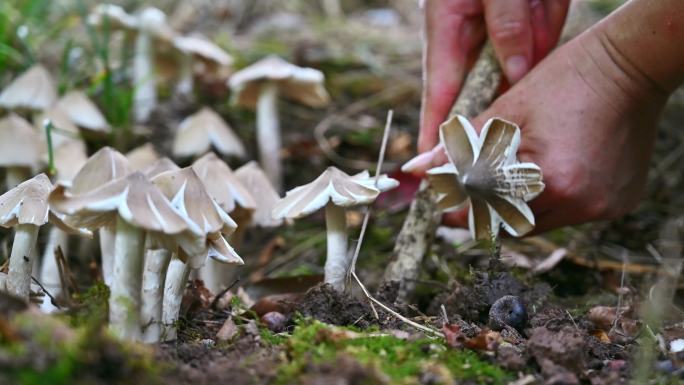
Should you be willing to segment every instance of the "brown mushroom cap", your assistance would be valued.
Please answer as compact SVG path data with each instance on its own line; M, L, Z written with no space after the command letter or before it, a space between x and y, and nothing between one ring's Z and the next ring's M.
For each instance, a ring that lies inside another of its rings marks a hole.
M180 167L175 164L172 160L166 157L164 157L159 159L152 164L148 167L143 170L143 172L147 177L151 179L160 174L169 171L175 171L180 170Z
M204 61L210 61L221 66L230 66L233 62L233 58L225 51L220 47L202 35L194 34L193 35L176 37L173 42L175 48L187 55L192 55Z
M284 97L311 107L322 107L329 103L330 98L324 87L324 76L322 72L312 68L304 68L289 63L277 56L271 55L235 73L229 80L229 86L235 94L235 100L238 105L249 108L255 108L262 85L268 82L276 84L280 92Z
M120 6L112 4L99 4L92 10L87 19L88 23L95 26L104 26L107 22L111 28L122 29L133 29L137 28L137 21L135 17L129 14Z
M133 172L134 171L142 171L156 163L160 158L159 154L151 143L147 143L134 149L125 154L128 161Z
M35 110L43 110L48 108L54 104L57 97L57 93L52 78L46 69L41 64L36 64L17 78L0 93L0 106L9 109L25 108Z
M256 208L252 217L252 223L258 226L265 227L276 227L282 225L284 219L274 219L272 215L273 208L280 199L279 195L264 172L255 161L251 161L234 171L234 175L250 193L254 200Z
M48 119L52 122L54 129L51 131L52 143L53 148L56 148L67 142L80 140L80 134L78 128L73 124L71 120L62 110L53 107L44 111L36 116L34 123L36 131L41 134L41 140L46 141L44 131L45 120Z
M18 115L12 113L0 120L0 167L21 167L38 168L41 163L42 155L45 151L45 142L39 132L29 123Z
M193 163L192 167L202 182L207 192L226 213L231 213L239 206L250 211L256 209L257 205L252 195L232 171L229 166L213 153L208 153Z
M75 195L83 194L100 187L116 179L122 178L130 173L130 166L127 159L119 152L109 147L103 147L89 158L73 179L70 188L70 192Z
M57 102L56 107L65 113L68 118L75 124L85 129L96 132L109 133L111 129L104 116L93 102L87 96L83 91L72 91L61 97Z
M55 167L57 172L56 177L56 183L61 183L70 184L71 182L81 169L88 159L85 144L80 141L69 141L54 149L54 157Z
M175 156L181 157L205 154L211 150L212 146L220 153L227 156L232 156L244 157L246 154L243 144L237 136L220 116L208 107L204 107L198 112L184 119L180 124L175 138L173 152Z

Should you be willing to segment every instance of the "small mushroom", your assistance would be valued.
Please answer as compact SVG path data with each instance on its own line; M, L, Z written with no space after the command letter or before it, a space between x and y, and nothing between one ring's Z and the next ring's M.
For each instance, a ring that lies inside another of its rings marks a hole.
M176 92L183 95L191 94L194 87L194 63L198 60L207 66L213 65L223 67L229 67L233 62L233 58L221 48L203 36L196 34L186 36L180 36L174 39L173 43L176 49L182 53L180 79L176 87Z
M106 120L104 116L94 103L90 100L84 92L80 91L71 91L63 96L57 101L56 108L64 112L73 123L82 128L97 133L110 133L111 127Z
M243 185L225 162L220 159L213 153L208 153L194 163L192 167L202 182L208 194L219 206L223 211L236 219L239 230L249 225L253 211L258 208L252 195ZM226 288L235 270L231 266L209 259L200 270L200 276L209 290L213 293L217 293ZM231 244L240 244L240 238L236 237L237 231L231 238Z
M229 86L234 93L237 104L249 108L257 108L257 142L260 153L260 162L269 178L279 192L282 188L282 175L280 154L281 146L279 122L277 108L277 99L279 95L299 103L312 107L322 107L329 103L329 96L323 86L324 76L322 72L311 68L304 68L291 64L276 56L269 56L234 74L229 81Z
M39 132L31 124L21 117L12 113L0 120L0 167L6 168L6 187L8 190L16 186L25 180L30 176L33 169L38 169L41 165L42 156L45 151L44 142Z
M160 157L158 153L154 147L151 143L147 143L132 150L125 155L133 171L141 171L153 165Z
M115 249L113 272L110 289L109 310L110 327L115 334L124 339L139 340L141 336L140 312L145 242L146 233L160 243L172 243L183 248L191 255L201 252L204 247L204 236L199 227L186 221L156 186L139 171L113 181L82 195L76 195L59 185L50 195L50 203L58 210L66 215L65 221L70 224L91 229L116 224Z
M36 247L36 241L39 228L49 221L67 231L75 233L79 231L64 224L60 217L52 211L51 207L48 203L48 196L52 188L52 184L45 174L39 174L33 178L20 184L4 194L0 198L0 226L16 228L10 259L7 287L9 292L21 298L28 300L33 262L31 261L33 248Z
M273 217L297 219L308 215L324 207L325 211L327 234L327 255L324 281L340 292L344 290L346 275L350 267L352 255L347 250L346 208L351 206L371 204L380 193L396 187L399 183L395 180L383 175L376 179L372 177L366 172L351 176L334 167L328 167L317 179L310 183L290 190L276 205L273 210Z
M234 175L250 193L254 200L256 208L251 216L251 224L256 226L268 228L281 226L284 220L273 218L272 211L276 203L280 200L280 196L264 172L255 161L251 161L234 171ZM241 227L238 227L238 233Z
M210 151L212 147L224 156L236 156L241 158L245 157L246 153L244 146L238 137L231 129L225 121L215 112L208 107L204 107L198 112L184 119L180 124L176 133L173 149L173 153L175 157L179 157L200 156Z
M520 141L520 128L513 123L497 118L493 118L486 122L479 137L467 118L457 115L440 125L440 139L449 160L448 164L428 170L428 179L438 194L438 206L443 209L457 209L470 201L469 226L473 239L486 240L497 235L501 224L511 236L521 236L531 231L535 226L534 216L526 202L533 199L543 191L542 172L535 163L519 163L516 155Z
M29 110L44 110L52 106L56 102L57 94L52 78L47 70L41 64L36 64L18 77L0 93L0 106L10 110L24 109Z

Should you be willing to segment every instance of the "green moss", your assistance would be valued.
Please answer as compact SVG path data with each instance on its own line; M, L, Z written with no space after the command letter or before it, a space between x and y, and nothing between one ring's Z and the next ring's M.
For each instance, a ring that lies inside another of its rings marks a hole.
M287 349L289 358L279 369L277 383L284 384L301 375L310 364L320 364L334 361L341 354L349 355L368 367L377 369L394 382L409 383L416 383L427 366L436 364L445 367L454 379L473 381L486 384L503 384L513 378L510 374L482 359L475 352L455 350L447 348L442 341L425 338L411 341L404 340L390 335L379 335L365 331L361 332L348 328L332 327L317 321L300 320L291 338L284 342Z
M83 293L78 293L74 295L73 300L78 304L74 307L75 311L69 314L69 324L74 327L86 326L91 327L98 328L106 324L109 312L108 303L110 292L108 287L102 282L97 282Z

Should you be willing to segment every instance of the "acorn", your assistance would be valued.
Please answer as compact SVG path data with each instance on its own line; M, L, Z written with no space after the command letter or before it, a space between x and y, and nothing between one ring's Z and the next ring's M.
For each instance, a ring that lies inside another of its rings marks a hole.
M492 330L499 331L509 326L522 333L522 331L527 321L527 315L526 308L519 296L507 295L496 300L490 309L489 314L489 326Z

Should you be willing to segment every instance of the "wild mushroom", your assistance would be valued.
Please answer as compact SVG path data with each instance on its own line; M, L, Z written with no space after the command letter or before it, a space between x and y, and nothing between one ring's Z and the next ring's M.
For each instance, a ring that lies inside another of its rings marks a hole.
M226 214L230 214L232 218L234 213L238 213L237 223L238 229L245 227L249 224L252 212L258 207L252 195L242 184L227 165L213 153L208 153L193 163L192 167L202 182L208 194ZM209 259L200 270L200 276L209 290L213 293L218 293L227 286L234 270L231 266ZM236 245L235 238L231 237L231 243Z
M198 112L188 117L181 122L176 133L173 150L173 154L177 157L200 156L210 151L212 146L220 153L227 156L236 156L241 158L245 156L246 152L242 143L237 136L220 116L208 107L204 107Z
M104 116L94 103L90 100L84 92L80 91L71 91L60 98L55 107L65 113L73 123L82 128L97 133L110 133L111 127L106 120Z
M110 327L117 336L131 340L139 340L141 332L140 312L141 298L141 284L143 272L145 237L146 233L161 242L172 242L186 249L190 254L201 252L205 241L200 228L184 219L174 208L157 187L140 172L136 172L124 177L113 181L82 195L75 195L60 185L50 194L50 203L58 210L66 214L65 221L70 224L93 229L116 223L115 252L113 273L109 303L110 314Z
M273 210L273 217L297 219L310 214L324 207L325 211L327 234L327 257L325 267L325 281L338 291L344 291L346 275L352 261L347 249L346 208L352 206L369 204L373 202L380 193L396 187L399 182L384 175L376 179L372 177L366 172L351 176L334 167L329 167L316 179L310 183L290 190L276 205Z
M33 262L31 261L32 251L35 246L39 227L43 225L49 221L67 231L72 232L78 231L64 224L58 215L53 212L51 207L48 203L48 196L52 188L52 184L45 174L39 174L33 178L20 184L4 194L0 198L0 226L7 227L15 227L15 234L11 252L7 286L7 290L21 298L28 300Z
M174 39L173 43L176 49L182 53L180 79L176 86L176 90L179 94L186 95L192 93L194 86L194 65L197 59L206 65L216 65L222 67L229 67L233 62L233 58L220 47L201 35L194 34L187 36L180 36Z
M0 167L6 168L6 188L9 190L25 180L30 176L33 169L39 168L44 150L44 142L40 133L25 120L16 114L12 113L0 120Z
M57 96L57 93L52 78L47 70L42 65L38 64L32 67L17 78L0 93L0 106L10 110L24 109L31 110L43 110L48 108L54 104Z
M126 158L119 152L109 147L103 147L89 158L80 169L70 182L62 181L63 185L67 186L72 195L83 195L112 181L123 177L127 175L131 172L131 168ZM115 228L113 222L110 226L101 226L98 231L101 255L101 264L103 281L106 285L111 287L113 275L113 270L115 247Z
M174 267L167 272L164 294L162 317L163 324L169 327L166 332L166 337L170 339L175 338L175 330L173 326L178 317L183 292L191 269L200 267L208 257L226 264L243 264L242 260L228 244L221 234L231 234L237 226L233 220L221 209L205 190L205 186L192 168L188 168L165 172L153 177L153 182L172 203L178 212L182 214L185 220L201 228L202 233L206 235L206 249L201 253L185 256L183 250L179 250L177 255L184 264L181 270L178 262L172 262Z
M229 81L229 86L235 94L234 98L238 105L257 109L257 142L260 153L260 162L271 182L279 192L282 188L282 175L280 153L281 140L277 108L277 99L279 95L302 104L313 107L321 107L329 103L329 97L323 85L324 81L324 74L316 69L304 68L291 64L276 56L269 56L234 74Z
M251 194L255 202L256 208L251 217L251 224L256 226L265 227L276 227L283 224L283 220L273 218L272 213L273 208L280 199L280 196L264 172L255 161L251 161L234 171L234 175ZM236 233L241 231L239 226ZM236 219L239 224L241 222Z
M467 118L459 115L448 120L440 126L440 139L449 160L448 164L428 170L428 179L440 195L438 205L441 209L455 209L470 201L469 226L473 239L486 240L497 235L501 223L507 232L514 236L521 236L531 231L535 226L534 216L526 202L534 198L544 190L541 169L535 163L519 163L516 155L520 141L520 128L513 123L497 118L493 118L486 122L479 137Z
M133 171L141 171L153 165L160 157L158 153L154 147L151 143L147 143L134 149L125 154L125 158L126 157Z

